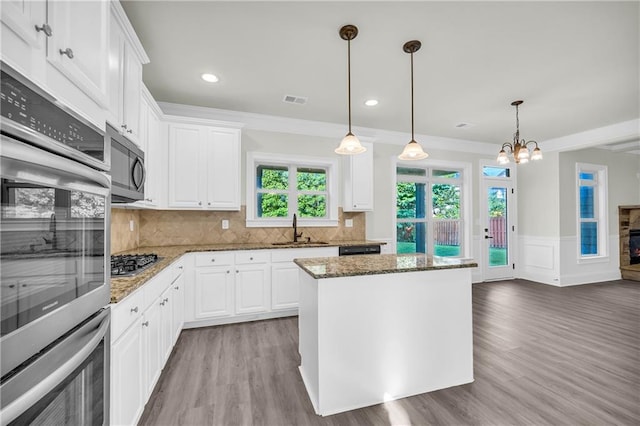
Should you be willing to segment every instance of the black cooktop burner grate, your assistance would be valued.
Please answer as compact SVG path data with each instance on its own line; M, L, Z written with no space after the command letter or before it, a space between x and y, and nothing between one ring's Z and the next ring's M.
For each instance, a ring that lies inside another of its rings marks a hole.
M155 263L160 259L157 254L132 254L130 255L119 255L111 256L111 276L130 276L141 272Z

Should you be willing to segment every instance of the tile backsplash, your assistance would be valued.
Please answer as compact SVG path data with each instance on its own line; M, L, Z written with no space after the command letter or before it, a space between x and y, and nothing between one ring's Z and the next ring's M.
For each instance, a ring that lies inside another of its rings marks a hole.
M138 247L153 246L228 243L240 243L283 242L292 240L293 231L291 226L279 228L246 228L245 223L245 205L238 211L200 211L112 209L111 253L116 253ZM299 232L303 232L303 239L309 237L315 241L338 240L365 240L365 213L344 212L339 208L339 227L298 227ZM353 219L353 227L344 227L345 219ZM222 220L229 220L229 229L222 229ZM134 220L135 225L133 233L129 230L129 220Z

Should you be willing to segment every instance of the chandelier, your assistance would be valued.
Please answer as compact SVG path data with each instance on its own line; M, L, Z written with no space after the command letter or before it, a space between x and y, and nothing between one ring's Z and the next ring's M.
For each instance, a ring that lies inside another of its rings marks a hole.
M520 140L518 108L524 102L521 100L516 100L511 103L511 105L516 107L516 131L513 138L513 143L509 142L504 143L498 155L497 160L498 164L507 164L510 162L509 155L511 155L516 163L526 163L530 160L538 160L542 159L542 153L536 141L525 141L524 139ZM532 147L535 146L531 154L528 150Z

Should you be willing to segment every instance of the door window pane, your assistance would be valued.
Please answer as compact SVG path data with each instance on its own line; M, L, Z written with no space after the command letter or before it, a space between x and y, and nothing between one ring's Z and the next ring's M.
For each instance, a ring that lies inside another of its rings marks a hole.
M458 171L442 170L433 170L432 172L432 176L434 177L449 178L460 178L460 172Z
M597 222L582 222L580 226L581 228L581 255L597 255L598 253L597 225Z
M456 219L460 218L460 188L458 185L442 184L432 184L432 214L434 218L449 219Z
M397 218L403 219L406 218L426 218L425 212L426 208L424 200L425 200L425 184L421 183L403 182L398 182L396 190Z
M483 175L489 177L506 177L506 178L510 177L510 168L491 166L483 166Z
M397 174L399 175L412 176L426 176L426 169L420 168L401 167L397 167Z
M424 222L397 222L397 253L426 253L426 227Z
M326 210L326 195L298 195L298 215L301 217L310 217L314 218L325 217L327 213Z
M489 223L489 227L486 233L489 247L489 267L506 266L508 262L507 205L507 188L503 187L490 187L488 190Z
M445 220L434 222L433 239L434 237L434 255L439 256L460 256L460 222L457 220Z

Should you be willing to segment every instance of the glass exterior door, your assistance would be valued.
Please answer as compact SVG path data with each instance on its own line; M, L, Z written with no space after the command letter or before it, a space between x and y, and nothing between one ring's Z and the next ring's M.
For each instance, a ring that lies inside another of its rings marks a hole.
M484 279L489 280L514 278L514 269L512 261L511 232L513 228L510 222L511 199L512 188L509 182L492 181L486 180L484 184L483 194L485 207L484 212L483 228L484 268Z

